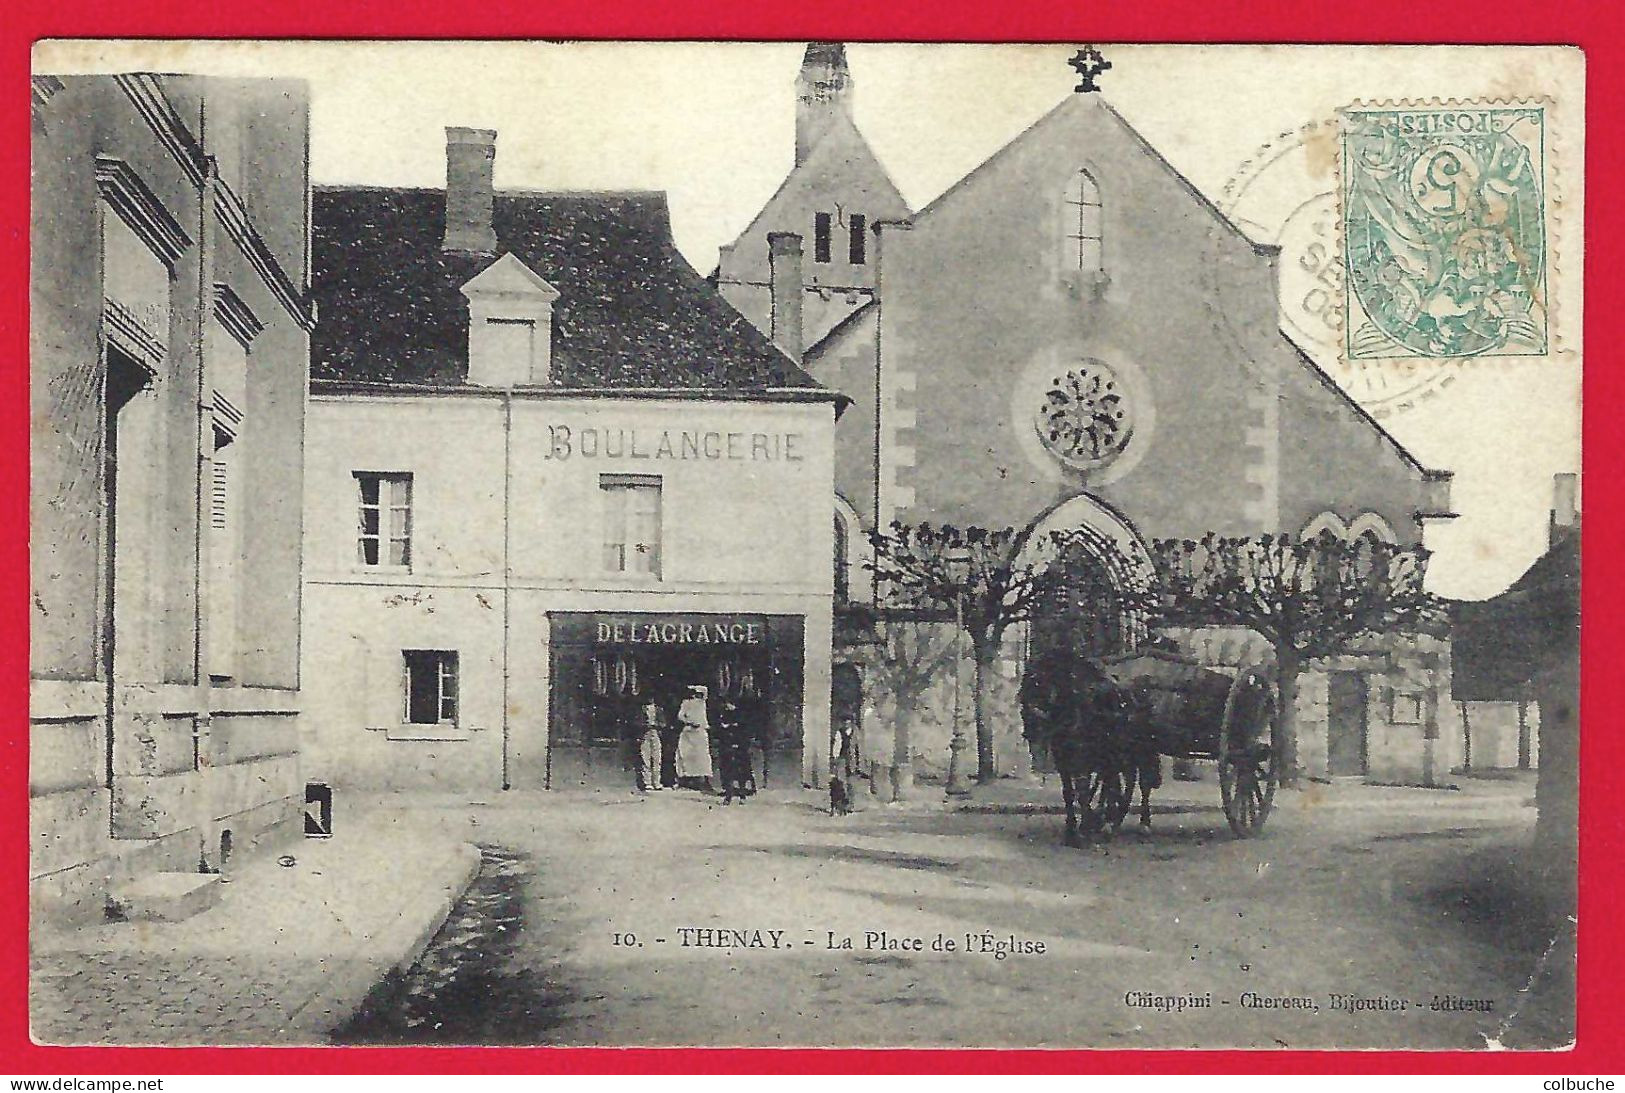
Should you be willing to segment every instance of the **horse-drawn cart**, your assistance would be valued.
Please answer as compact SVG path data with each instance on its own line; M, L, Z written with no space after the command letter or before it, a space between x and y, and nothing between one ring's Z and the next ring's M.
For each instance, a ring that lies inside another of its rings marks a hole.
M1079 814L1088 831L1116 831L1129 811L1136 786L1141 791L1141 823L1150 825L1149 792L1160 783L1160 756L1216 761L1223 809L1233 833L1244 838L1259 833L1268 817L1279 780L1275 689L1263 665L1229 671L1203 666L1183 654L1152 648L1098 662L1064 657L1030 663L1023 684L1023 714L1030 738L1049 746L1067 798L1069 840L1077 836Z

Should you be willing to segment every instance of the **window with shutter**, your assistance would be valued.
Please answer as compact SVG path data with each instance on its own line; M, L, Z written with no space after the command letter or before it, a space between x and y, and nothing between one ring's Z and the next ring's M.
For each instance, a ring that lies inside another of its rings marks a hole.
M603 565L607 572L659 578L661 573L662 504L661 479L657 476L621 475L602 475L600 485L604 512Z
M358 494L357 563L365 567L384 567L407 568L411 563L411 522L412 476L408 474L393 474L355 472Z
M215 447L210 468L209 513L209 570L206 588L208 611L208 673L214 679L228 679L236 675L239 581L240 541L236 482L236 458L239 448L232 435L217 427L215 431Z
M454 725L457 721L457 683L458 655L455 651L433 650L403 650L403 722L410 725Z

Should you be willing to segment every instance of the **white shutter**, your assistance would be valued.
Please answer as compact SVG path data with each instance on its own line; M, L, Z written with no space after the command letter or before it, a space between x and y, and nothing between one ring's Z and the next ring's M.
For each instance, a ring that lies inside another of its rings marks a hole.
M225 448L217 448L212 463L210 487L209 544L209 577L206 588L209 625L207 669L211 677L230 678L236 674L238 570L239 547L231 461Z

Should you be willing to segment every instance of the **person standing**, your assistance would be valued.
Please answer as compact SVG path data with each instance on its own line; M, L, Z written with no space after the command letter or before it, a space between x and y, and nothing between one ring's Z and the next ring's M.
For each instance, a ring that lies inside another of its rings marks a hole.
M712 767L710 749L710 731L705 686L691 686L678 711L679 732L677 752L677 767L678 785L712 792Z
M663 749L662 738L666 720L660 704L651 693L642 704L637 720L635 747L635 758L638 790L644 792L663 789L662 768Z
M723 803L728 806L736 797L742 802L754 792L750 753L751 737L737 704L730 700L723 704L717 719L718 760L722 782Z

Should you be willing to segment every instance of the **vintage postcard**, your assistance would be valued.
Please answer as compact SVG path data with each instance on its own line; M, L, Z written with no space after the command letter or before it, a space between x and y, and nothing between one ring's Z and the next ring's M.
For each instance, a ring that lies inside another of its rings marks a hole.
M1585 58L1573 47L527 42L41 41L32 56L30 1025L39 1044L1555 1049L1574 1044Z

